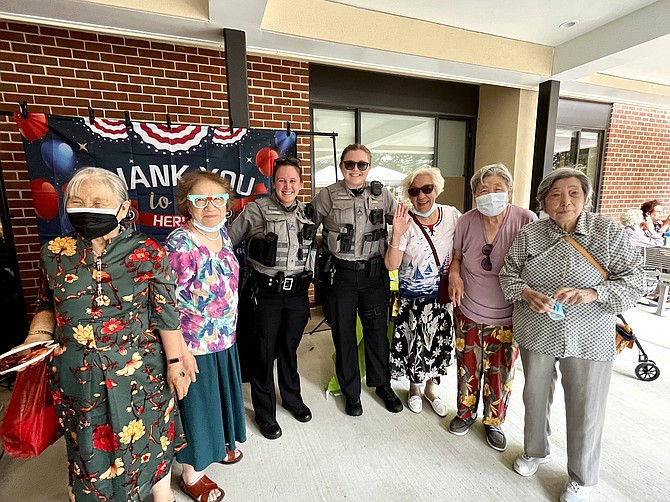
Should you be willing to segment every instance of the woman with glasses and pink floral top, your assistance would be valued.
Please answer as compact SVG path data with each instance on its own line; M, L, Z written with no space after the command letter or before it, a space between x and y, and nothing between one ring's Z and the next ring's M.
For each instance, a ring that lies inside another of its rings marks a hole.
M237 443L246 441L246 427L240 368L236 342L239 264L225 226L231 191L229 183L218 174L202 171L193 171L182 176L179 182L176 205L186 221L168 236L165 246L176 277L177 294L176 305L180 318L182 331L187 347L197 360L199 375L191 385L188 398L179 402L182 419L188 445L179 452L177 459L183 466L180 487L190 498L199 502L213 502L223 499L224 491L204 473L211 463L232 464L242 459L242 452L236 448Z
M456 435L465 435L476 420L479 398L483 394L483 422L486 429L488 444L495 450L504 451L508 443L501 427L505 418L511 392L514 374L513 367L518 354L512 331L512 305L504 299L498 276L507 252L518 232L526 224L538 218L532 211L509 204L513 186L512 175L502 163L483 167L472 177L470 183L477 207L459 217L454 240L454 250L449 277L449 292L454 306L455 342L458 377L457 415L450 422L449 431Z

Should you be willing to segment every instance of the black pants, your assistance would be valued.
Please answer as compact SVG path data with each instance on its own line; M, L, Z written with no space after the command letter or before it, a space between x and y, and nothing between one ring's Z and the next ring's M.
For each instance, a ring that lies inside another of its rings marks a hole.
M387 335L388 322L387 317L388 309L387 294L388 284L383 277L383 273L388 276L388 272L382 265L375 276L369 277L369 270L355 271L337 267L328 299L328 307L330 311L332 334L336 352L336 374L343 393L348 397L358 397L361 391L361 378L359 369L356 330L356 313L360 316L363 328L366 369L366 381L368 386L376 387L390 382L389 357L389 343Z
M249 350L251 394L256 420L265 423L276 421L276 400L273 368L275 357L277 360L278 385L283 406L292 409L297 409L303 405L300 387L300 380L297 368L297 350L309 317L309 300L307 291L297 294L269 292L261 290L256 293L256 302L253 312L252 329L247 333L249 337L247 346Z

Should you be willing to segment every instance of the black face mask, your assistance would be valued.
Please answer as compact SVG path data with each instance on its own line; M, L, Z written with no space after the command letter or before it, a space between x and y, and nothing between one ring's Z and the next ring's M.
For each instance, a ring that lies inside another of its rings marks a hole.
M107 212L100 212L100 210L93 208L86 208L82 211L77 207L73 213L72 209L67 210L69 220L74 228L80 235L86 239L91 240L101 237L111 232L117 228L119 224L117 217L120 207L114 215Z

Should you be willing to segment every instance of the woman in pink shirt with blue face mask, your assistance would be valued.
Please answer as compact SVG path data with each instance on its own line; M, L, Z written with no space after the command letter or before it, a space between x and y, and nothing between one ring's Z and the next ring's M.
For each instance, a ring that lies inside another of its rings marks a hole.
M449 289L454 308L455 346L458 369L458 383L457 414L450 422L449 431L456 435L465 435L476 420L479 398L483 395L483 420L489 445L500 452L506 449L507 441L500 425L504 422L514 377L513 366L518 354L512 331L512 307L503 296L498 275L508 250L521 227L538 218L532 211L509 204L513 185L511 174L502 163L482 167L471 179L471 187L477 207L467 212L458 220L454 240L454 251L449 277Z

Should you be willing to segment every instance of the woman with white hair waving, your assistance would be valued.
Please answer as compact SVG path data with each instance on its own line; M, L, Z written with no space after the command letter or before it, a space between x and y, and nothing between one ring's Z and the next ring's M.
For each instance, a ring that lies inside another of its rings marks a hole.
M408 377L410 381L410 390L407 404L411 411L418 413L422 411L421 385L425 382L425 396L437 415L444 417L447 413L447 407L436 393L440 375L445 375L451 360L452 345L451 332L452 320L446 304L448 298L439 298L441 280L443 293L447 293L449 267L452 259L453 239L457 220L461 214L455 207L436 204L435 200L444 187L444 180L438 168L424 166L415 170L405 178L401 186L412 203L412 209L399 203L394 215L392 236L385 257L386 267L390 270L399 269L399 283L400 303L391 350L391 373L394 378Z

